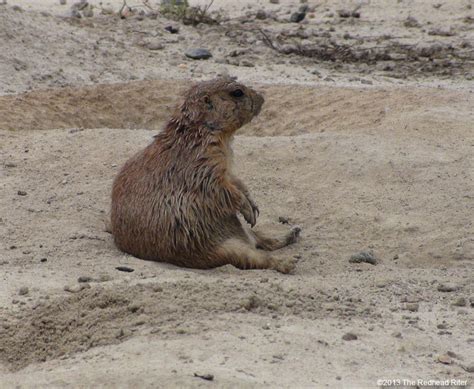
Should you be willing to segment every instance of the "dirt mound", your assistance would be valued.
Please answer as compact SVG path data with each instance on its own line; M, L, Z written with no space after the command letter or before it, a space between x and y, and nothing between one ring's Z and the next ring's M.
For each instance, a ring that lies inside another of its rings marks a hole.
M4 316L0 328L0 359L8 363L15 369L21 368L30 363L41 362L84 351L97 346L118 343L140 333L155 333L175 335L179 334L184 335L186 324L194 325L210 315L217 315L227 312L252 312L264 315L296 315L303 318L313 319L332 313L321 310L321 303L329 297L326 293L315 290L310 295L296 291L287 291L277 283L270 282L260 285L247 284L243 286L234 281L219 285L219 299L208 298L214 285L209 283L183 281L179 282L148 283L131 286L118 285L112 288L104 288L98 285L72 296L38 304L32 309L23 311L15 316ZM342 311L347 308L342 300L337 311Z
M353 131L363 128L378 128L401 115L418 115L423 110L436 114L439 108L448 104L465 105L469 103L468 98L447 90L427 89L423 90L411 89L399 90L395 89L317 88L286 86L257 85L257 89L264 91L266 102L260 115L249 125L240 130L238 134L260 136L293 135L329 131ZM144 128L158 131L170 115L171 110L179 99L180 95L191 83L183 81L151 81L122 84L108 84L77 88L50 89L9 96L0 96L0 129L11 130L36 130L76 128ZM282 111L286 112L285 116L280 115Z

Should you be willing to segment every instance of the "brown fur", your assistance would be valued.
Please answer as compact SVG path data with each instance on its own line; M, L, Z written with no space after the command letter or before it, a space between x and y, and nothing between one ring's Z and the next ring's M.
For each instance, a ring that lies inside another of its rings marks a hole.
M276 261L269 253L256 249L274 250L295 242L300 229L293 229L282 241L265 238L241 223L236 214L241 213L251 226L255 225L258 209L244 184L232 174L232 156L231 143L234 132L259 113L264 100L260 94L229 78L221 78L197 84L186 93L184 101L176 110L163 130L150 145L130 159L124 166L114 181L112 195L111 225L116 245L122 250L140 258L165 262L192 268L209 268L230 264L243 269L256 268L270 268L287 273L295 267L292 261ZM238 90L244 93L238 97Z

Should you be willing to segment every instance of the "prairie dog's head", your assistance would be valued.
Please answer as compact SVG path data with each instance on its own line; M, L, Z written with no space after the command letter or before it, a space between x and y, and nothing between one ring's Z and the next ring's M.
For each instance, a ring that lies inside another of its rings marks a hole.
M184 96L184 100L178 108L173 116L172 120L178 127L181 126L181 131L191 130L195 127L206 128L212 132L224 132L230 134L252 120L254 116L258 115L264 102L263 96L252 89L240 83L229 77L225 77L203 82L197 83L186 92Z

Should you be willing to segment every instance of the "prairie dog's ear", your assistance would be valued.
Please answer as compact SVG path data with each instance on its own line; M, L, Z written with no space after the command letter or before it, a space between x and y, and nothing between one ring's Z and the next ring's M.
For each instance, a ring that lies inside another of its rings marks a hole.
M204 103L205 103L208 110L212 110L214 108L211 98L207 95L206 94L203 98Z

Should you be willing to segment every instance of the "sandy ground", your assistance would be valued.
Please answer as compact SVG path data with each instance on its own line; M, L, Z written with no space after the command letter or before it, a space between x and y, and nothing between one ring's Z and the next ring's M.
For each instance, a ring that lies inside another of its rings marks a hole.
M301 4L294 2L215 2L231 18L220 26L180 26L180 34L163 35L167 19L137 20L135 16L121 21L97 11L93 18L64 19L71 4L9 0L0 11L0 387L378 387L378 379L447 380L460 387L472 384L474 376L474 131L472 50L466 44L472 37L470 1L437 4L427 1L403 1L387 6L375 1L362 5L360 20L339 21L336 10L354 8L358 2L308 2L316 14L302 28L281 19ZM303 227L302 241L276 254L299 260L294 275L282 275L272 271L242 271L229 266L204 272L140 260L119 252L104 227L110 203L110 185L119 168L133 153L149 143L190 81L227 73L235 75L264 93L267 101L259 117L239 131L234 143L237 174L247 183L262 212L256 228L278 236L290 227L278 222L281 217ZM276 35L293 30L323 29L340 43L347 32L367 37L361 47L388 33L394 38L376 41L392 51L394 39L416 47L439 47L433 57L361 61L339 57L332 61L278 53L254 38L256 26ZM216 54L211 60L193 62L182 55L186 48L204 43ZM252 21L244 42L228 35L243 16ZM373 251L378 264L348 262L352 254ZM276 19L257 21L252 15L262 8L276 13ZM428 35L433 27L451 28L453 36ZM405 27L406 16L414 15L423 27ZM156 38L166 47L149 51L147 44ZM128 266L134 272L119 272L116 266ZM213 374L213 382L193 376ZM253 68L235 60L254 62Z

